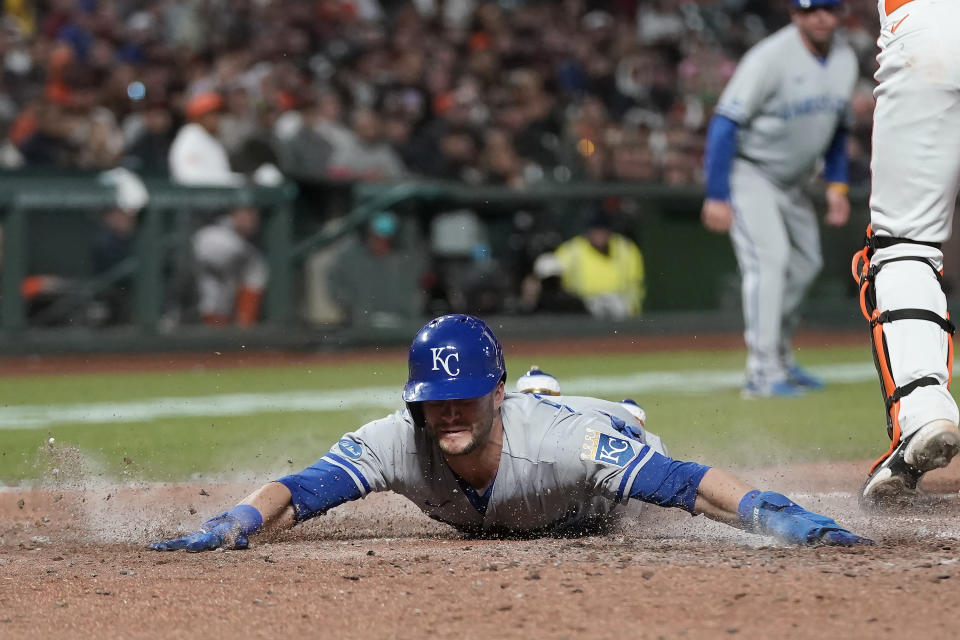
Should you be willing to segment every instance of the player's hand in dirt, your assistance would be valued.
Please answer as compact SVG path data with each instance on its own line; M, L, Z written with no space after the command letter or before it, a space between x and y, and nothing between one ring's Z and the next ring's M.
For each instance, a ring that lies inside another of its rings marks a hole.
M742 522L755 532L774 536L788 543L803 545L822 544L836 546L852 546L862 544L873 544L872 540L855 534L845 529L831 518L808 511L781 494L773 492L749 492L743 499L738 510Z
M851 208L846 190L841 188L828 188L826 192L827 210L825 218L825 223L830 226L837 227L843 226L848 222Z
M148 548L157 551L168 551L185 550L189 552L196 552L214 550L219 548L238 549L246 549L248 545L248 540L241 530L242 526L240 520L228 513L224 513L204 522L199 531L183 537L151 543Z
M818 540L823 544L834 546L853 546L861 544L871 545L875 542L871 539L859 536L843 528L835 530L828 531Z
M722 200L706 199L703 205L701 213L701 219L704 225L708 230L719 233L724 233L728 231L732 225L733 219L733 210L731 204L727 201Z

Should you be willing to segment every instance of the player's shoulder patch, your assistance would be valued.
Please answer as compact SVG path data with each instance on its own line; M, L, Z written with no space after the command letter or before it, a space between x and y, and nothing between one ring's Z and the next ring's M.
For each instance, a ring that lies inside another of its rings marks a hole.
M623 467L635 457L636 453L632 443L627 439L606 434L591 428L587 428L580 456L581 460L591 460L618 467Z
M343 454L348 458L355 460L359 459L363 453L363 447L361 443L349 438L342 438L338 443L338 447Z

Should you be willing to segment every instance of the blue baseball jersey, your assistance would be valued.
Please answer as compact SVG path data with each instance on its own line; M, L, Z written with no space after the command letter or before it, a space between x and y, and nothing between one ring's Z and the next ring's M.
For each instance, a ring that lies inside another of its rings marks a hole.
M303 471L278 480L290 489L296 520L306 520L348 500L362 497L371 492L391 490L409 499L431 517L473 535L506 535L582 533L600 529L617 515L618 507L632 497L663 506L674 506L692 511L699 484L708 468L698 464L672 460L645 443L635 421L619 404L590 398L559 398L507 393L502 406L503 440L501 459L494 483L481 495L455 475L427 431L416 426L406 409L370 423L344 436L320 461Z

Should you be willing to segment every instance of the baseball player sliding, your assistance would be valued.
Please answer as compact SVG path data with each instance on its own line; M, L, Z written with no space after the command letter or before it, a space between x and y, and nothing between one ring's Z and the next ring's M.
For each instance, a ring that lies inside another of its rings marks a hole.
M705 227L715 232L729 232L741 273L745 337L748 353L744 396L794 396L824 384L797 366L793 358L790 338L798 320L798 306L822 266L819 232L813 208L803 189L820 157L825 159L827 225L842 226L848 221L846 134L850 100L858 74L856 57L849 45L835 35L842 0L792 0L792 23L754 46L744 57L722 95L709 126L705 158L706 196L701 215Z
M954 0L879 0L880 34L873 136L871 218L865 248L854 256L853 272L860 285L862 310L871 325L874 357L880 376L891 446L872 467L861 494L861 503L866 507L891 506L914 498L918 482L925 472L948 464L960 448L957 405L949 391L953 359L953 331L941 282L942 258L941 243L949 238L960 176L960 2Z
M233 508L206 521L195 534L151 544L156 551L246 548L250 537L266 527L289 527L374 491L392 490L410 499L429 516L474 536L565 535L601 531L619 514L621 504L632 498L665 507L675 507L797 544L851 545L871 542L848 531L828 517L809 512L779 493L757 490L726 472L698 464L671 459L643 442L626 422L630 415L620 404L584 398L593 407L578 409L579 399L505 392L506 373L501 345L483 321L468 315L447 315L432 320L417 333L409 352L409 377L402 393L407 408L344 435L318 462L298 473L264 485Z

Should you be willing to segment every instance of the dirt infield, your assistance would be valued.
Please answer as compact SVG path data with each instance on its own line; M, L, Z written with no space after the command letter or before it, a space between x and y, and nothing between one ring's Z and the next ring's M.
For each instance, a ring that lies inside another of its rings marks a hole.
M676 511L632 507L617 530L603 537L517 541L470 540L427 518L408 502L392 494L373 495L268 540L257 539L250 550L195 554L146 551L148 541L191 530L204 519L234 504L262 481L119 487L71 470L69 450L56 463L63 470L36 489L0 489L0 638L219 638L223 637L390 638L727 638L939 638L956 636L954 608L960 595L960 464L929 476L926 487L941 498L935 506L892 517L860 513L854 497L868 463L812 464L741 472L757 486L787 493L808 508L834 516L849 528L878 540L874 548L792 548ZM87 357L0 360L0 375L295 364L316 360L403 357L401 352L372 351L364 354L208 354L199 356ZM728 336L576 343L584 351L739 348L740 337ZM864 339L860 334L805 334L800 345L847 344ZM509 345L510 354L547 352L549 344Z
M959 467L931 474L927 488L944 495L938 507L896 517L867 516L858 511L851 493L860 483L864 463L802 466L745 473L757 485L786 492L809 508L831 514L855 530L875 537L879 545L864 549L790 548L679 512L652 508L628 513L619 529L606 536L570 540L472 541L427 518L401 498L391 494L370 496L247 550L196 554L145 551L146 541L185 530L237 500L258 483L68 489L7 490L0 493L0 638L98 637L149 638L223 637L438 638L716 638L814 638L953 637L960 576Z

